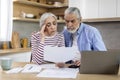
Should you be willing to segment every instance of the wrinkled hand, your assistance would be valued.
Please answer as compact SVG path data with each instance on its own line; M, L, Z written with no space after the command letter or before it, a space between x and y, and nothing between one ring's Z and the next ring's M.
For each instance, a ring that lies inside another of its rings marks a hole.
M76 60L75 62L74 60L74 64L77 66L80 66L81 63L80 60Z
M44 42L45 36L45 29L46 25L43 25L40 31L41 41L42 42Z
M65 63L61 63L63 62L59 63L56 63L56 66L60 68L61 68L65 67Z
M40 33L41 37L45 37L45 29L46 25L43 25L40 31Z

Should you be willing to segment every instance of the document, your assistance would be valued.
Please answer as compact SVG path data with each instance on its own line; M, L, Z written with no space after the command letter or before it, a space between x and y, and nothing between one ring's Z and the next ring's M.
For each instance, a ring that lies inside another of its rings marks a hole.
M23 67L23 71L22 69L21 73L39 73L40 72L42 68L38 65L34 64L27 64Z
M22 70L24 69L21 67L17 67L12 69L5 72L9 74L15 73L18 73Z
M78 69L66 68L60 68L56 69L46 69L40 72L37 76L38 77L43 77L56 78L76 78L77 74L79 71Z
M51 68L59 68L54 64L41 64L40 67L44 69Z
M77 47L55 47L45 46L44 51L44 60L52 62L56 62L54 63L59 62L65 62L71 60L73 60L75 58L76 54L77 51L78 53L78 51Z

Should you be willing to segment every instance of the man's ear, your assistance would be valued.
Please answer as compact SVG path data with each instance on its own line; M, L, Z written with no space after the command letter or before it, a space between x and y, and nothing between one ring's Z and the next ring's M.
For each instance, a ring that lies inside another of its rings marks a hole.
M79 19L80 23L82 22L82 17Z

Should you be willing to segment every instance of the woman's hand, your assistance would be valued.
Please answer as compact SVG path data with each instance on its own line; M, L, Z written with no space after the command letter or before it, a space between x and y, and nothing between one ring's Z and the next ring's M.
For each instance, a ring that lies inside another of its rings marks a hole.
M59 62L61 63L56 63L56 66L60 68L61 68L65 67L65 63Z
M42 42L44 42L45 36L45 29L46 25L43 25L40 31L41 41Z

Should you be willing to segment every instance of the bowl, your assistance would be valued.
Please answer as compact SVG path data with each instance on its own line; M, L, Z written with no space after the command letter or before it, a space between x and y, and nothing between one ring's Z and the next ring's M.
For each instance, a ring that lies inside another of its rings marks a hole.
M26 17L29 18L33 18L34 16L34 14L26 14Z

